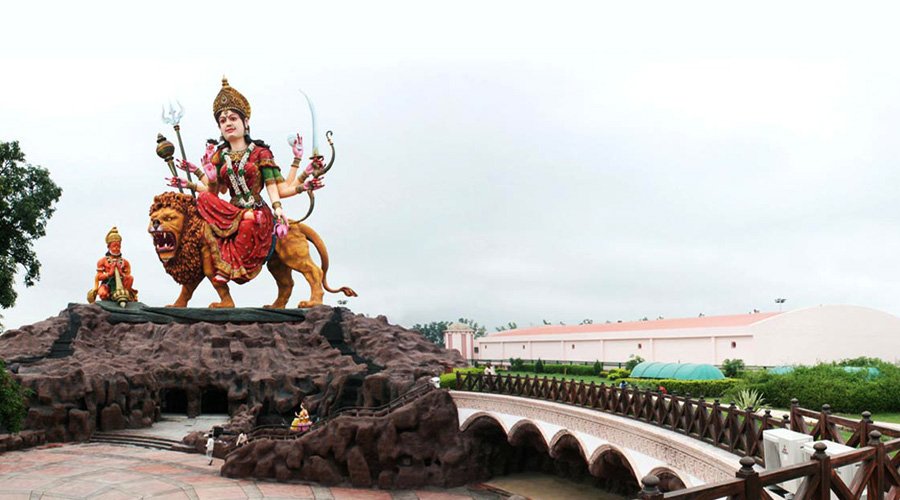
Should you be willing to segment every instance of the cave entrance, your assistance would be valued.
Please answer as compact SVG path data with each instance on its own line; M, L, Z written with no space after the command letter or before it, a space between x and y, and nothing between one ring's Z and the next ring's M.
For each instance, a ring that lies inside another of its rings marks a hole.
M162 406L161 411L164 413L172 413L187 414L187 394L185 390L176 388L168 388L162 390L161 405Z
M211 387L207 387L202 390L201 395L201 414L228 414L228 402L227 391L219 388Z

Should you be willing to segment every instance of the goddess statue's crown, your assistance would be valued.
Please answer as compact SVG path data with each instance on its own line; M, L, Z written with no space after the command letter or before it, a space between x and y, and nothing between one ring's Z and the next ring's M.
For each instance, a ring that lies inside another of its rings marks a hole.
M121 242L122 238L118 232L117 227L113 227L106 236L105 241L107 245L113 242Z
M238 110L243 114L245 118L250 119L251 107L247 99L239 92L230 86L226 77L222 77L222 88L216 97L213 106L214 118L218 118L219 114L224 110L231 109Z

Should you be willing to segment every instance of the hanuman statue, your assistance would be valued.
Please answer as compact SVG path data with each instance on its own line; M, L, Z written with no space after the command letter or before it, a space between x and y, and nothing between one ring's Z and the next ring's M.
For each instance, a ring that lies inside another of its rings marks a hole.
M102 300L111 300L117 302L124 307L125 302L137 301L138 291L133 288L133 279L130 264L121 254L121 246L122 238L114 226L106 236L107 251L105 256L98 260L93 288L88 293L87 298L89 303L94 303L98 297Z

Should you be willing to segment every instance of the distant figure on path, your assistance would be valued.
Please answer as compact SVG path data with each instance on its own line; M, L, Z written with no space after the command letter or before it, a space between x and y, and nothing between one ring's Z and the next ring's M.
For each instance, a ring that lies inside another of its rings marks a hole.
M213 453L215 445L215 440L212 434L208 434L208 437L206 445L206 454L209 459L209 465L213 465Z

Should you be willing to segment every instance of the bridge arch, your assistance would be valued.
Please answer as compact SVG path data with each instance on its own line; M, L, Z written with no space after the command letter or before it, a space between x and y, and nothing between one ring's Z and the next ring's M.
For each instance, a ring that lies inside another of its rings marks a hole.
M658 467L651 470L650 474L655 475L660 481L658 488L664 492L673 491L686 488L686 484L682 479L677 472L667 467Z
M489 412L476 412L468 417L460 426L460 431L464 432L470 428L477 420L484 418L489 419L497 423L507 436L509 435L509 430L503 421L495 415Z
M607 443L599 446L590 457L589 464L591 474L597 477L606 477L612 474L616 474L615 470L617 465L626 470L629 475L637 482L640 478L637 473L638 469L634 459L628 451L613 444Z
M508 441L514 445L521 439L524 434L531 432L537 434L540 438L544 448L549 452L550 447L548 439L543 429L535 422L529 419L522 419L514 424L511 428L508 434Z

